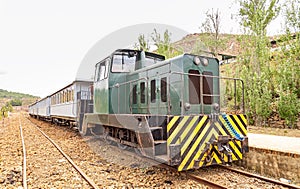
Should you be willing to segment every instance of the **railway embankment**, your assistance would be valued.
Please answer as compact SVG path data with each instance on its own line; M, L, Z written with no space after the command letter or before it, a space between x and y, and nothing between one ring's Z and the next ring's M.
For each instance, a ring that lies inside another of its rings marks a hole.
M258 174L274 178L282 181L300 185L300 137L292 137L280 136L261 134L255 134L249 133L249 140L250 152L246 154L244 160L238 163L239 166L241 166Z

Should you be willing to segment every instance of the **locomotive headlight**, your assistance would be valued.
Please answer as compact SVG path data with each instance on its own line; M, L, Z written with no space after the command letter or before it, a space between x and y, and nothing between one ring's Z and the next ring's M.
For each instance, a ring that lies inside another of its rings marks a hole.
M193 60L194 64L199 65L201 62L200 58L197 56L195 56Z
M185 103L184 106L185 110L188 111L191 107L190 103Z
M219 111L220 107L218 103L214 103L213 106L213 107L215 111Z
M208 66L209 62L207 58L201 58L202 65L204 66Z

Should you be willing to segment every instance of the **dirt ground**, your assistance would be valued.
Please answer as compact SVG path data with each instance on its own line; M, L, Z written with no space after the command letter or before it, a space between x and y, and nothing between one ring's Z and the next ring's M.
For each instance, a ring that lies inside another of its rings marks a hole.
M252 133L261 134L279 135L280 136L296 137L300 137L300 130L298 129L288 129L278 128L264 127L252 126L248 126L248 132Z

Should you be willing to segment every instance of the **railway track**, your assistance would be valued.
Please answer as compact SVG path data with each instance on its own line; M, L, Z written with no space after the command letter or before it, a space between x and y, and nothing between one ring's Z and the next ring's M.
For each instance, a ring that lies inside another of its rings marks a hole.
M222 189L231 188L283 188L296 189L300 189L300 186L289 184L273 179L269 178L259 175L248 172L233 168L229 166L219 166L215 166L201 169L193 171L184 171L179 173L184 174L186 177L196 182L209 187L210 188ZM178 172L176 168L169 166L165 164L161 164L152 159L145 157L138 157L148 162L152 165L161 168L169 170L173 172ZM207 170L205 169L209 169L209 171L214 171L216 168L218 173L214 175L215 178L219 178L218 181L203 176L203 170ZM225 174L230 176L230 178L223 177ZM231 182L235 183L237 184L231 184ZM238 180L234 180L234 178L237 179Z
M218 166L220 167L211 167L195 171L180 172L180 175L183 175L183 178L188 178L196 182L209 187L210 188L299 188L299 186L291 185L277 181L274 182L269 179L267 180L262 177L258 175L252 175L246 172L242 172L237 170L232 169L228 167L224 167ZM163 164L158 166L175 173L173 174L178 174L177 170L173 168ZM112 169L103 169L99 166L100 172L107 172L110 174ZM157 164L152 160L148 160L153 162L152 165ZM191 181L185 180L186 184ZM159 170L154 169L156 173ZM216 172L215 174L208 172ZM212 176L206 176L210 174ZM227 179L225 176L223 175L227 175ZM108 178L112 178L110 175ZM99 146L95 148L99 148ZM129 169L126 170L129 171ZM137 169L134 170L137 171ZM181 186L177 185L179 187ZM109 146L107 149L108 150ZM168 172L170 171L165 171Z
M282 182L281 182L277 180L266 177L259 175L244 171L230 167L224 166L220 166L223 168L234 172L242 175L248 176L254 178L255 178L266 181L267 182L281 186L293 189L300 189L300 186L295 185Z
M296 189L300 189L300 186L284 183L274 179L269 178L259 175L251 173L234 168L228 166L224 166L220 165L222 166L217 166L201 169L192 172L187 172L188 177L194 180L198 180L204 184L212 188L269 188L283 188Z
M22 177L23 184L23 188L26 189L28 188L28 180L33 184L37 184L33 182L40 180L40 178L37 179L36 176L41 177L45 176L50 176L48 174L41 170L45 165L45 168L55 168L55 171L49 174L51 176L55 176L55 179L58 179L56 175L63 174L67 171L68 172L74 173L74 171L70 171L70 165L88 184L85 184L81 181L77 182L80 186L85 187L89 186L91 188L98 189L98 187L84 172L81 168L77 166L67 154L47 135L34 123L26 119L26 128L23 128L22 125L21 117L20 115L19 120L20 134L22 142L23 156L23 179ZM44 157L45 162L34 162L34 156L41 156L44 154L54 155L53 159L49 157ZM29 140L38 141L34 146L30 145L29 144L27 148L25 145ZM68 183L71 185L76 185L76 181ZM37 130L39 133L38 137L33 130ZM74 180L78 180L78 175L76 175ZM49 184L50 179L46 179ZM43 173L40 176L38 172ZM69 165L65 165L67 161ZM35 148L40 149L35 151ZM39 151L44 149L44 152ZM27 153L27 150L31 152ZM34 171L38 171L35 174ZM69 177L72 179L72 176ZM31 134L35 133L34 135ZM48 170L46 171L52 171Z
M210 188L224 189L227 188L283 188L300 189L300 186L284 183L277 180L251 173L237 169L227 166L215 166L201 169L193 171L186 171L180 173L186 175L186 177ZM138 157L144 160L149 162L151 165L173 171L174 172L178 172L176 168L163 164L161 164L152 159L145 157ZM214 175L218 181L206 177L199 174L204 170L209 169L209 171L213 171L216 167L218 174ZM222 175L230 175L231 178L227 178ZM232 181L235 184L231 184ZM234 180L234 178L238 180Z
M194 181L207 186L211 188L218 189L225 189L228 187L223 187L225 186L219 184L215 182L210 181L204 178L198 176L194 174L187 171L186 172L182 172L183 174L185 173L187 178L192 179L190 180L194 180ZM158 165L161 167L163 167L169 169L170 169L175 172L177 172L177 169L163 164Z

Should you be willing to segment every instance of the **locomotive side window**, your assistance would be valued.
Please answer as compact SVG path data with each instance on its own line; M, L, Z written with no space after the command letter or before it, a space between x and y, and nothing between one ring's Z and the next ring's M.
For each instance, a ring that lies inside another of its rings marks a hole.
M189 70L189 102L192 104L200 104L200 74L198 70Z
M133 97L132 102L133 104L137 104L137 85L134 85L132 90L134 90L132 92L133 94L132 99Z
M155 103L156 101L156 80L151 80L151 87L150 91L151 89L151 94L150 98L152 103Z
M211 76L213 75L212 72L208 72L204 71L203 74L203 95L204 93L203 99L203 103L206 104L212 104L212 96L205 96L208 95L212 95L213 93L213 78L211 77L206 77L207 74L207 76Z
M122 54L115 54L113 57L112 70L110 71L115 72L129 72L134 71L135 67L136 57L134 56L130 56L126 53Z
M163 102L167 102L167 78L165 77L161 79L161 101Z
M108 74L108 67L109 59L106 59L106 60L97 65L96 70L97 68L96 73L96 77L97 75L96 81L99 81L107 78Z
M141 103L145 103L145 82L141 82L140 85L141 99L140 98Z

